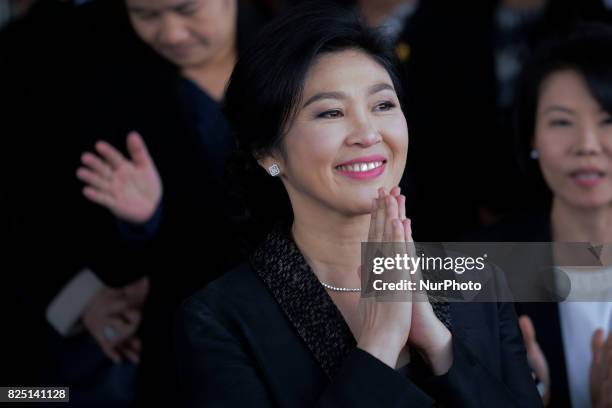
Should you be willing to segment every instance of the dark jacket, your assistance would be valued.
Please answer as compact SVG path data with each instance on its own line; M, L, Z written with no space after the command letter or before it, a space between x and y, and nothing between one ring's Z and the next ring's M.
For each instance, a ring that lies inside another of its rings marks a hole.
M346 323L293 242L283 234L276 233L270 236L251 258L250 263L242 265L212 283L185 302L179 316L177 328L177 345L180 371L186 407L277 406L282 407L342 406L367 407L431 406L438 402L445 406L522 407L541 406L541 402L529 373L524 348L512 304L480 303L450 304L450 323L452 327L454 361L449 373L435 377L414 353L410 365L399 370L392 369L368 353L356 347L356 342Z
M220 179L224 167L218 163L233 145L228 125L217 103L181 76L178 69L154 53L132 31L123 0L93 0L81 6L72 6L63 1L40 2L29 15L0 34L0 69L2 73L0 103L9 107L1 124L3 151L11 152L0 166L2 189L15 213L14 255L10 285L11 298L17 298L10 310L21 322L27 322L27 331L15 331L25 351L11 354L39 353L27 367L27 375L21 383L72 384L69 380L56 377L47 360L57 355L51 344L63 342L45 321L45 309L58 292L83 268L90 268L108 286L122 286L143 275L150 276L151 284L140 335L143 340L140 395L149 399L148 389L157 389L153 403L171 406L176 394L172 329L175 310L182 300L227 269L238 252L229 242L228 225L221 196L226 187ZM92 150L96 140L106 140L125 153L126 135L131 130L138 130L145 140L162 179L164 188L158 228L148 242L127 241L119 222L108 210L85 199L82 193L83 184L75 176L82 152ZM239 47L244 46L258 26L257 18L241 7L239 11ZM63 368L77 366L66 359L58 364ZM215 234L205 245L201 237ZM16 364L24 363L15 356Z
M91 150L96 140L104 139L125 153L125 137L131 129L140 132L157 167L164 189L158 227L146 243L131 246L130 256L141 261L130 273L149 275L151 285L141 329L143 347L138 396L142 406L160 404L171 407L176 397L177 384L172 330L175 312L181 301L226 270L242 261L225 208L227 204L227 186L224 179L225 161L234 146L229 127L218 103L181 74L179 68L169 63L137 40L130 58L109 59L98 63L93 71L87 102L86 130L82 139L82 151ZM238 48L243 47L258 28L257 16L253 15L245 2L240 2L238 13ZM127 273L117 275L112 267L123 262L122 252L107 256L107 262L96 269L108 271L107 284L120 286L128 282ZM106 217L106 225L116 226L116 221L108 214L98 214L99 219ZM150 393L149 389L158 389L157 393ZM112 242L118 238L110 237L107 241Z
M553 302L524 302L516 304L517 315L528 315L533 322L538 342L548 362L551 384L550 393L551 397L548 407L553 408L570 408L571 404L565 359L565 351L562 338L558 303ZM467 241L518 242L551 242L552 238L551 233L550 219L547 211L541 211L536 213L517 216L480 231L468 237Z

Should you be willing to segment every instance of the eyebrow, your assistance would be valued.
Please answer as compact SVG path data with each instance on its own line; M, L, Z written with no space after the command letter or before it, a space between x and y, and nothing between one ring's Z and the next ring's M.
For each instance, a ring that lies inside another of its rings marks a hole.
M570 114L574 114L574 111L568 108L562 106L554 105L545 109L543 113L553 112L558 111Z
M141 5L128 6L128 10L135 13L152 12L159 12L169 10L174 10L186 7L196 2L196 0L183 0L176 3L176 4L160 8L161 9L153 8Z
M368 90L368 95L371 95L379 92L385 90L389 90L395 92L395 91L394 87L387 83L377 83L379 84L372 85Z
M346 99L346 94L342 92L320 92L322 93L315 94L304 103L303 108L304 108L313 103L320 100L327 99L340 99L338 100Z
M320 100L327 99L335 99L342 100L347 98L346 94L342 92L336 91L331 92L324 92L318 93L309 98L304 104L302 108L304 108L313 103ZM372 95L376 93L380 92L384 90L390 90L394 92L395 90L390 84L386 83L379 83L374 85L373 85L368 88L368 95Z

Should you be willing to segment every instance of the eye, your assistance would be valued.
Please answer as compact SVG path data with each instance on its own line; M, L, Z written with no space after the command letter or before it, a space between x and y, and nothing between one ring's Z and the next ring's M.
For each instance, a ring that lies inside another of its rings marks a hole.
M339 110L335 109L336 110L328 110L318 114L317 117L318 118L332 119L341 117L343 113Z
M601 125L605 126L609 126L612 125L612 116L607 116L602 120Z
M396 107L396 104L392 102L388 101L384 101L386 102L382 102L376 105L374 110L377 111L388 111Z
M193 3L189 3L189 4L182 5L176 8L175 11L179 14L184 16L188 16L191 15L195 13L197 9L197 4Z
M141 20L152 20L158 17L158 13L155 11L139 10L135 10L131 12L134 16Z
M567 127L572 125L571 121L570 121L566 119L554 119L549 121L549 126L552 127L558 128L563 127Z

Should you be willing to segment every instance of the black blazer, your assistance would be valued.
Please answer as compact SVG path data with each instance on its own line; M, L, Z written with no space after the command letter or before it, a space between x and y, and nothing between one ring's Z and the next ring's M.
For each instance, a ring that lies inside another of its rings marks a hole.
M524 302L515 304L518 315L528 315L533 323L539 345L547 360L549 367L551 386L550 393L551 397L548 407L553 408L570 408L571 404L565 359L565 351L562 338L558 303L552 302ZM528 214L523 214L509 218L495 225L466 236L466 241L516 242L551 242L552 238L548 207L537 212Z
M233 145L227 122L216 103L198 91L208 103L197 103L186 92L188 83L176 67L164 60L138 38L131 27L123 0L92 0L78 7L59 1L40 2L26 17L0 33L0 106L4 107L0 128L2 152L13 152L0 162L0 194L13 209L15 228L11 238L13 249L9 284L10 310L27 330L15 330L10 342L21 346L8 357L18 365L24 365L18 355L36 352L21 384L50 383L49 364L57 354L53 345L62 341L47 323L44 311L62 287L84 267L90 268L109 286L121 286L145 274L151 278L151 286L140 331L143 347L139 376L139 397L149 397L148 389L158 389L151 404L171 406L176 396L175 362L172 329L175 311L181 301L228 268L237 264L235 246L230 243L229 222L224 213L226 202L218 199L227 188L216 174L224 171L221 165L211 165L219 152ZM88 201L82 194L83 185L75 176L82 152L93 150L95 140L103 139L125 152L125 139L129 130L139 130L146 142L164 184L160 223L154 238L144 242L130 242L120 232L116 218L104 208ZM243 47L258 27L247 8L240 1L238 45ZM200 236L214 231L216 241L202 245ZM40 60L46 60L44 71L40 69ZM24 166L24 152L31 153ZM69 382L61 378L56 381L62 385ZM32 188L32 180L37 180L38 188ZM1 231L9 231L3 223Z
M231 407L235 406L290 407L336 406L369 407L431 406L438 402L445 406L475 407L539 407L541 403L527 365L524 348L512 304L478 303L450 304L453 339L454 362L448 374L434 377L414 354L409 366L399 370L392 369L368 353L358 348L348 326L293 242L281 234L272 234L251 258L251 262L238 267L212 283L185 302L178 317L177 342L180 374L183 387L182 393L187 407Z

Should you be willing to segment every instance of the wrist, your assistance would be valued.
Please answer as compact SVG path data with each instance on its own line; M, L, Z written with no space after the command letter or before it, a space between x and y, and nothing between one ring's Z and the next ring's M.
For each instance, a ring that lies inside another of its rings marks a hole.
M382 335L375 333L364 333L360 336L357 347L367 352L387 365L392 368L396 368L397 361L401 350L406 344L407 339L403 336L390 334L390 335L383 334Z
M430 338L433 340L427 345L420 347L417 346L417 350L430 368L435 376L439 376L447 373L452 365L453 360L452 343L452 335L448 329L443 325L441 324L442 328Z

